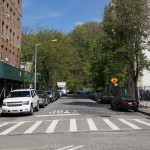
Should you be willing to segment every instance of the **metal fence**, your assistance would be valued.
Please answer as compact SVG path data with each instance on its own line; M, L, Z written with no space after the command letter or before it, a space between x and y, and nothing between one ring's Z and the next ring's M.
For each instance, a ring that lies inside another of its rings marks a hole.
M150 86L146 86L142 87L138 87L139 94L139 98L142 102L142 100L150 101Z

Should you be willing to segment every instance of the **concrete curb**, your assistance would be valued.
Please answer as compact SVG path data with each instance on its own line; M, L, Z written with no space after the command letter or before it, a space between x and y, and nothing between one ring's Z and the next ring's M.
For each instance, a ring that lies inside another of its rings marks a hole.
M0 118L2 115L2 108L0 106Z
M139 109L138 112L139 112L146 115L150 116L150 110L149 112Z

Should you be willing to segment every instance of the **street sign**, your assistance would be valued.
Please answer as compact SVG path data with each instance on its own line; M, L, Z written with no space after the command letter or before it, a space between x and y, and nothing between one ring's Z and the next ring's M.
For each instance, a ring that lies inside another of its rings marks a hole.
M117 78L113 77L111 80L112 83L116 84L118 80Z

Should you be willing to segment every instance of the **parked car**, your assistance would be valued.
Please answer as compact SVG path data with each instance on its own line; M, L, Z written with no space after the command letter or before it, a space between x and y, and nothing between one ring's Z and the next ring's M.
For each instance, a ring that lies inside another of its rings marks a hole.
M55 93L56 100L60 98L60 91L59 93L56 89L55 91L54 89Z
M63 95L62 91L59 89L57 89L58 94L59 92L60 97L64 96Z
M91 92L91 88L82 88L76 92L78 93L76 94L90 94Z
M119 95L121 96L117 96L114 100L111 101L111 109L118 109L116 110L125 109L130 109L136 111L138 110L139 104L139 100L136 100L134 97L126 95Z
M7 98L3 100L2 110L2 114L19 113L26 113L32 115L33 115L34 108L37 111L39 111L39 98L34 89L18 89L20 90L15 90L11 91L9 95L8 94Z
M49 98L47 93L43 90L36 90L37 93L39 97L39 105L43 108L48 105L49 101Z
M92 100L97 101L97 94L98 96L97 92L93 91L89 94L89 96Z
M97 101L100 103L112 103L110 102L114 99L114 95L113 97L110 93L102 92L98 92L97 97Z
M46 91L48 95L50 102L54 102L55 100L55 95L53 90L50 90Z

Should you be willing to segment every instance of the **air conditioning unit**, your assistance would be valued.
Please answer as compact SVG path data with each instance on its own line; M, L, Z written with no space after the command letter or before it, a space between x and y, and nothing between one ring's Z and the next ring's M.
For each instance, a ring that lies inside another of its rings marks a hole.
M20 48L20 45L18 43L17 48Z
M5 58L5 62L8 62L9 61L8 58Z
M9 40L9 36L6 36L6 39Z
M6 18L10 18L10 15L8 14L6 14Z

